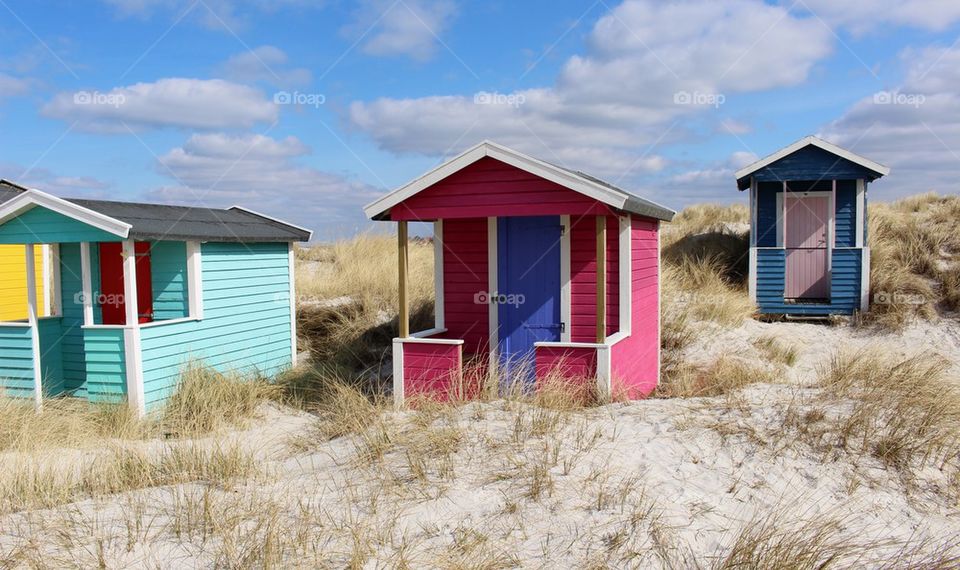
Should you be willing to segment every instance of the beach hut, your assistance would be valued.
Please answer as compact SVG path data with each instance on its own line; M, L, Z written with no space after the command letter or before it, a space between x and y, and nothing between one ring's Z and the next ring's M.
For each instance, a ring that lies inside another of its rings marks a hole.
M6 293L0 298L0 321L26 319L28 315L24 248L19 246L0 245L0 289ZM45 284L49 283L52 266L51 248L47 246L35 246L34 256L37 261L35 279L38 304L38 315L43 316L50 314L52 299L49 295L51 289ZM0 180L0 204L15 197L27 189L6 180Z
M465 359L476 360L524 376L530 387L553 371L594 382L602 395L634 399L652 392L659 379L659 223L673 219L673 211L586 174L545 162L491 142L483 142L365 207L370 219L397 222L400 302L399 335L393 342L393 377L395 402L423 394L441 398L457 394ZM409 221L433 223L435 266L435 321L432 330L410 332L407 290Z
M184 368L195 362L223 372L274 374L296 363L293 244L311 238L309 231L239 207L220 209L59 198L36 190L26 190L0 205L0 244L18 246L24 251L28 312L26 319L0 322L0 387L6 396L33 398L39 406L42 396L72 395L98 402L127 402L140 414L159 405L172 393ZM54 312L41 318L34 280L37 244L53 245L52 292Z
M819 317L834 314L853 314L856 310L867 311L869 304L870 251L867 245L867 185L890 172L889 168L818 138L809 136L736 172L737 185L740 191L749 190L750 213L749 292L762 314L770 314Z

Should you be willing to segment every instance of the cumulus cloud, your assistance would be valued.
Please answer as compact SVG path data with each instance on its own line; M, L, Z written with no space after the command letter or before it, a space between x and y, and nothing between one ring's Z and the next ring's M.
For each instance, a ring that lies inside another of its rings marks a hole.
M32 81L28 79L16 77L0 72L0 98L4 98L17 96L25 94L29 91Z
M221 67L221 71L226 78L241 82L263 82L273 85L284 87L294 87L307 84L311 81L312 77L310 70L303 68L290 68L288 55L278 47L266 45L251 50L242 52L230 57Z
M174 184L152 190L148 194L149 199L170 203L189 204L202 204L219 207L242 205L314 229L319 240L349 233L366 224L361 207L383 192L341 174L326 172L301 164L297 161L310 155L310 148L294 136L279 139L254 134L232 135L220 133L194 134L180 147L174 148L158 159L157 171L174 179Z
M667 161L648 149L689 138L682 119L695 114L714 113L735 93L795 85L805 80L813 66L831 52L833 35L813 18L797 17L785 8L753 0L735 0L723 3L701 0L667 3L650 0L628 0L597 21L589 37L587 54L568 59L553 86L501 94L483 92L473 95L434 96L408 99L384 98L350 105L349 118L353 125L370 135L384 149L435 155L449 154L486 137L547 158L559 157L569 165L614 178L623 177L626 169L644 155L636 172L660 170ZM747 126L733 125L743 132Z
M858 35L866 34L876 30L883 25L892 25L905 26L934 31L943 31L960 20L960 4L954 0L903 0L881 3L876 0L804 0L800 3L792 2L782 2L804 12L811 12L832 26L843 27Z
M168 127L207 129L249 128L258 123L268 123L277 120L278 109L262 92L251 87L217 79L207 80L180 78L167 78L151 83L139 83L102 92L96 90L59 93L40 110L44 116L77 123L77 129L98 132L126 132L128 128L135 130Z
M0 177L30 188L35 188L54 195L64 197L78 197L97 198L104 197L111 184L92 176L80 175L68 175L52 171L42 167L26 168L22 164L6 163L0 163Z
M344 32L347 36L362 39L362 52L377 56L404 56L421 61L430 59L437 51L440 38L447 30L456 15L456 6L452 0L363 0L360 7L355 13L355 21L345 28Z
M856 103L840 118L825 127L822 135L831 141L891 167L893 173L875 186L875 196L887 198L932 190L947 193L956 193L956 173L960 168L960 50L939 48L907 49L900 56L908 67L903 83L894 89L880 91Z

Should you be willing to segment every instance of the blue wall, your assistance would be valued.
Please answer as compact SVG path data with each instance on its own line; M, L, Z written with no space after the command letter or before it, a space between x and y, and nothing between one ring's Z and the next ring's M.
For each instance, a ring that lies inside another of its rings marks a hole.
M289 290L288 244L246 244L204 243L201 250L203 281L204 320L147 327L141 330L146 400L148 407L155 407L172 393L185 366L194 361L213 367L222 372L276 374L292 364L292 353Z
M757 254L757 301L761 313L807 315L850 314L859 308L862 252L860 249L834 249L832 255L831 302L827 305L788 304L784 302L785 278L785 249L758 249Z

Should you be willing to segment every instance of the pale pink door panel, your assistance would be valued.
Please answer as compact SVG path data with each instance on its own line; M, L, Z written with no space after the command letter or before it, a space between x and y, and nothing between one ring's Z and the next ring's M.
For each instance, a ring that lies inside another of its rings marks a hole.
M829 281L827 277L827 249L793 249L786 252L786 265L785 298L792 299L830 299Z
M828 241L829 199L825 196L786 196L786 236L785 299L828 299L830 295L828 272L829 258L827 249Z

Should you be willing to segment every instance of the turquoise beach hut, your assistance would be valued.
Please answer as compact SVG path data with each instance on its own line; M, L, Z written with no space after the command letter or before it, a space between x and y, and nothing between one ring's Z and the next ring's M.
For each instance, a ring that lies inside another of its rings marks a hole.
M36 279L34 244L51 245L52 303L49 317L38 317L36 294L29 294L27 320L0 323L0 388L5 396L33 398L39 406L42 397L70 395L96 402L128 402L140 415L164 402L172 393L184 368L194 361L223 372L275 374L296 364L294 277L294 243L310 240L310 231L243 208L217 209L93 200L62 199L37 190L11 189L0 207L0 244L23 245L26 251L26 279Z

